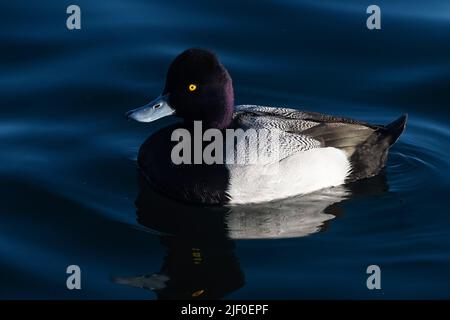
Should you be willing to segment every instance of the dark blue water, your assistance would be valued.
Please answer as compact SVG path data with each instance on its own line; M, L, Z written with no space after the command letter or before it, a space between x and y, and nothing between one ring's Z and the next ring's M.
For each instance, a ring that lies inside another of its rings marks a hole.
M382 12L382 30L370 31L366 28L368 2L299 0L214 3L210 1L75 1L82 9L82 30L72 31L65 29L67 1L2 1L0 12L0 196L0 298L47 298L144 299L189 297L195 292L202 297L293 299L306 298L450 298L450 162L450 3L446 1L376 1ZM215 50L233 77L237 103L283 106L341 115L378 123L387 123L406 111L410 116L407 130L391 151L386 170L377 177L338 189L268 204L228 208L190 207L162 198L144 186L139 187L135 161L138 148L148 135L174 120L167 119L148 125L124 121L123 113L152 99L161 92L167 66L178 53L194 45ZM163 274L170 278L163 289L151 291L120 284L118 279L133 281L133 276ZM66 290L66 266L78 264L82 271L82 290ZM366 289L366 267L373 264L381 266L381 290ZM198 250L202 261L197 266L192 260Z

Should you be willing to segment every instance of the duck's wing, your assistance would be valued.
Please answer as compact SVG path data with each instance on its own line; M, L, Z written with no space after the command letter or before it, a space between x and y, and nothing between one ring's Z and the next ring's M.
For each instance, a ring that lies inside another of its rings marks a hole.
M235 107L235 112L234 117L243 127L270 128L279 129L288 132L300 132L315 126L319 123L315 121L309 121L305 112L293 109L251 105L240 105Z
M252 114L256 116L271 117L276 118L282 122L294 123L288 120L301 120L297 127L301 128L309 126L315 123L333 123L340 122L340 123L364 125L369 127L378 128L379 126L348 118L337 116L323 114L315 112L305 111L289 108L274 107L253 105L239 105L235 107L235 116L240 116L246 114Z
M351 181L372 176L378 173L386 163L389 148L395 143L406 127L407 113L389 124L385 125L376 125L347 118L292 109L245 105L236 107L235 120L244 127L249 126L277 128L285 133L282 137L283 141L282 154L294 154L295 150L299 151L320 148L332 147L344 151L352 166L352 172L347 181Z
M357 146L364 142L375 132L382 127L347 118L321 114L313 112L301 111L295 109L250 105L240 105L235 108L235 120L241 128L266 128L272 130L278 130L281 132L280 136L281 154L285 156L298 151L305 151L315 148L334 147L343 150L350 156L355 152Z
M305 121L298 117L296 118L292 111L299 111L290 109L242 105L235 107L234 120L234 127L246 130L251 129L259 130L263 129L269 131L271 135L271 139L258 139L258 148L269 151L276 146L276 156L270 158L270 161L279 161L292 155L300 151L306 151L312 149L321 147L321 142L310 136L301 134L301 132L317 125L316 122ZM251 153L247 149L244 153Z

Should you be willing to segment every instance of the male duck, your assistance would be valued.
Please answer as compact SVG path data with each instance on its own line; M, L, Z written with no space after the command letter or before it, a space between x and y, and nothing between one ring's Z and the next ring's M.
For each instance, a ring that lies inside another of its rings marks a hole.
M386 164L388 149L394 144L405 128L407 114L387 125L375 125L346 118L292 109L250 105L234 106L234 95L231 77L214 53L201 49L188 49L179 55L170 65L162 95L143 107L127 112L127 117L140 122L150 122L169 115L181 117L183 121L161 129L148 138L141 146L138 157L138 164L142 172L155 189L175 199L204 204L224 204L264 202L307 193L376 175ZM223 131L230 129L265 129L279 133L279 155L276 160L257 165L249 163L175 164L171 157L173 148L177 144L172 135L175 129L183 129L194 134L195 121L201 121L203 130L214 128Z

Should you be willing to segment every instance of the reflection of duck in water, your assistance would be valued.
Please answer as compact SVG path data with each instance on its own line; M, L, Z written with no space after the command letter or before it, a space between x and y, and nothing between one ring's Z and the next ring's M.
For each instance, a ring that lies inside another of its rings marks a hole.
M244 275L241 270L234 251L235 247L234 241L229 239L224 218L228 210L224 207L206 207L187 205L170 200L153 191L141 177L140 192L136 200L138 222L143 225L160 233L160 242L168 250L160 271L151 276L116 278L116 282L123 284L151 289L156 293L159 299L219 299L236 290L244 285Z
M197 206L176 202L161 195L148 186L144 178L140 175L140 192L136 200L138 222L143 225L160 233L161 244L168 250L160 271L150 276L128 277L115 277L116 283L153 290L159 299L216 299L224 297L244 285L244 276L234 251L235 247L234 239L253 239L299 237L306 236L321 231L329 220L342 213L338 203L349 197L354 188L361 195L385 192L387 188L384 175L380 175L358 186L351 185L325 190L307 195L258 205L225 207Z

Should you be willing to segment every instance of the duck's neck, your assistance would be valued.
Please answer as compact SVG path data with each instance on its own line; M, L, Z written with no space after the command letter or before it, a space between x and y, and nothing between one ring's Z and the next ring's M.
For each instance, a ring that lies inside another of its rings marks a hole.
M215 119L211 119L211 120L205 122L205 126L209 128L225 129L229 127L232 121L233 116L234 106L233 105L229 105L224 108L222 114Z
M222 97L219 104L216 108L217 112L214 118L214 115L207 125L213 128L224 129L229 127L231 123L233 118L234 106L234 92L231 80L225 86L225 87L222 93Z
M234 108L229 106L228 108L222 109L220 113L215 114L211 114L208 116L203 115L201 118L184 118L184 125L187 129L193 127L195 121L201 121L203 130L214 128L222 130L230 127L232 121Z

